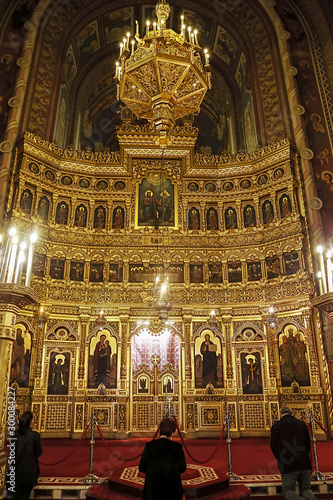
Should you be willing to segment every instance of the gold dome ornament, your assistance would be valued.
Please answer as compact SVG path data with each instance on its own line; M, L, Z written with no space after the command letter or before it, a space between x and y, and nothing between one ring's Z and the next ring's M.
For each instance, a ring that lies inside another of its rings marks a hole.
M120 45L119 57L116 63L116 73L114 78L117 85L118 98L133 111L138 118L145 118L153 124L155 129L165 139L160 141L161 145L166 143L166 137L172 130L177 119L198 111L202 101L207 91L211 86L211 73L208 50L204 50L204 64L200 54L201 48L198 42L198 31L184 25L184 16L181 16L181 32L177 33L165 26L170 13L170 5L162 0L156 4L155 11L157 18L157 22L146 21L145 35L141 39L139 33L139 24L136 20L136 33L133 40L129 32Z

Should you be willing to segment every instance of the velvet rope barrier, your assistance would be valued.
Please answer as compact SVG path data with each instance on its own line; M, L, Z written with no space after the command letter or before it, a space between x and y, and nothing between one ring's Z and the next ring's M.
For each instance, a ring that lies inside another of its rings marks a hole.
M216 447L215 448L213 452L207 459L203 460L199 460L195 459L189 451L181 434L181 432L179 428L178 423L176 419L174 419L178 433L184 448L190 459L199 464L204 464L208 462L214 457L218 450L221 445L223 438L225 427L225 422L223 425L222 432Z
M110 454L114 454L110 447L109 446L102 433L100 428L97 423L96 425L97 429L103 443L109 452ZM139 454L137 456L129 458L126 458L122 457L122 460L127 461L133 461L141 457L142 453L143 450L141 450Z
M333 440L333 435L328 432L321 424L320 422L315 419L314 420L316 423L325 434L332 440Z
M69 458L76 450L81 443L89 427L90 423L91 422L89 422L84 430L82 435L80 439L71 452L67 456L60 460L54 463L45 463L41 461L39 461L40 464L46 466L54 466L59 464L63 462Z

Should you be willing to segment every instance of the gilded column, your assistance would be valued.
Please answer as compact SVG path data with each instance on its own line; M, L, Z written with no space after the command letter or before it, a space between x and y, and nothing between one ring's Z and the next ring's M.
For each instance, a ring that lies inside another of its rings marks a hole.
M129 321L129 315L122 315L121 317L120 315L121 329L121 359L120 372L120 376L121 380L126 379L127 371L126 354L127 356L127 341L128 337Z
M232 316L231 314L229 315L223 315L222 320L225 328L226 350L227 365L226 370L227 380L228 380L227 384L227 388L232 388L233 386L233 367L232 363L231 340L231 324Z
M185 350L185 378L187 379L191 379L192 377L191 360L191 330L192 316L184 316L183 318L184 328Z
M1 369L0 378L0 406L1 410L0 441L0 499L4 499L5 476L6 464L5 439L7 427L7 411L8 403L15 408L15 392L9 394L9 384L12 346L15 339L15 328L16 318L22 308L29 304L37 303L37 294L29 288L19 285L0 283L0 365Z
M86 350L85 347L89 324L90 312L90 307L89 310L81 309L79 315L81 328L80 343L79 365L78 370L78 376L77 389L81 390L84 388L85 370L85 354Z
M307 334L305 339L308 343L309 347L310 365L310 370L312 382L312 385L320 387L320 379L318 365L318 359L317 359L312 330L312 309L305 311L304 310L303 315L304 321Z

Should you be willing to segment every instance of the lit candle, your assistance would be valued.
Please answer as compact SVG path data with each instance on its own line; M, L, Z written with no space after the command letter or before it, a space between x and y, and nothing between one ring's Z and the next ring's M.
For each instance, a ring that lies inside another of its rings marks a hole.
M324 294L327 293L326 277L325 270L323 252L323 248L320 244L317 248L317 251L319 255L319 261L321 274L322 278L323 292Z
M25 260L25 252L26 246L27 246L25 242L22 242L20 246L20 250L17 261L17 265L15 273L15 278L14 283L16 284L20 284L22 275L23 264Z
M131 52L133 55L134 51L135 41L133 38L131 41Z
M130 32L127 32L127 33L126 47L128 50L129 46Z
M186 27L183 23L182 28L182 35L185 40L186 34Z
M321 296L323 293L322 278L322 273L319 271L317 274L318 281L319 285L319 290Z
M123 38L123 51L127 50L126 49L126 42L127 42L126 38Z
M205 64L209 64L208 53L208 49L204 49L205 59Z
M33 246L37 239L37 237L36 233L32 233L30 237L30 243L28 251L28 257L27 264L26 277L25 286L30 286L31 280L32 269L33 253Z
M181 15L180 20L181 32L183 30L184 20L184 15Z
M332 270L331 251L328 251L327 254L327 276L328 288L328 292L332 292L333 290L332 274Z
M123 43L120 43L120 52L119 56L121 56L123 51Z
M149 30L150 22L149 19L146 23L146 35L148 38L149 34Z
M8 269L8 273L6 282L8 283L12 283L13 276L14 272L16 257L17 252L18 240L17 236L14 236L12 241L10 257L10 260Z
M136 38L139 38L139 24L137 20L135 21L136 25Z
M155 37L156 34L156 22L153 22L153 31Z
M118 78L118 75L119 63L120 62L116 61L116 78Z
M191 32L192 28L190 27L188 27L188 33L189 41L191 44Z
M198 36L198 31L196 30L194 30L195 44L198 45L198 37L197 34Z
M195 40L194 33L191 33L191 42L194 46L195 43Z
M6 242L6 245L2 261L1 273L0 278L0 282L4 282L5 280L8 265L10 257L12 241L15 236L16 232L16 230L13 226L9 231L9 235Z

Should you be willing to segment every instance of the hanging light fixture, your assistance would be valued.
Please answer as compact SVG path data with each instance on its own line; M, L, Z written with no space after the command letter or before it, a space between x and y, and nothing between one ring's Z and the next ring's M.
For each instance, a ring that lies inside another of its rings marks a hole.
M130 40L132 34L128 33L120 45L119 57L116 63L116 71L115 78L118 96L134 113L139 118L144 118L150 120L160 135L160 144L165 145L166 135L170 133L177 119L198 111L202 101L207 91L211 86L211 74L208 49L204 51L204 64L200 54L201 48L198 42L198 31L184 25L184 15L180 21L180 34L165 26L170 13L170 6L166 1L160 0L156 5L155 10L157 22L146 21L146 29L144 37L140 39L139 26L137 20L135 39Z
M107 322L105 315L105 312L102 310L101 310L95 322L97 326L99 331L102 331L105 326L106 326Z

